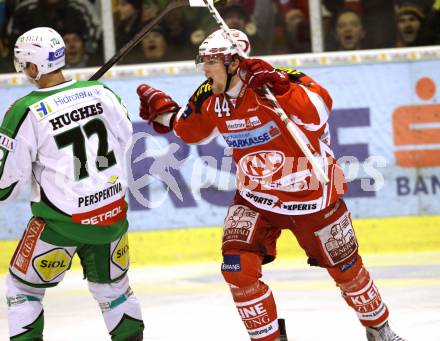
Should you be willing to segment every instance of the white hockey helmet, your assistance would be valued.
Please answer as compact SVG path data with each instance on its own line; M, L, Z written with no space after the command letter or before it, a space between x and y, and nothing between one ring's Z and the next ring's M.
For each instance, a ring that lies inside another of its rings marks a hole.
M30 30L21 35L17 40L14 49L14 64L17 72L22 72L25 70L27 63L32 63L37 66L39 72L35 79L36 80L40 79L41 75L46 74L59 69L65 65L65 45L62 38L54 29L46 27L39 27Z
M211 34L203 41L199 47L199 53L196 58L196 64L198 65L213 60L222 60L226 66L232 62L232 56L238 54L243 57L248 57L251 49L249 40L246 34L239 30L231 29L229 31L233 39L237 43L238 47L229 40L225 32L221 28Z

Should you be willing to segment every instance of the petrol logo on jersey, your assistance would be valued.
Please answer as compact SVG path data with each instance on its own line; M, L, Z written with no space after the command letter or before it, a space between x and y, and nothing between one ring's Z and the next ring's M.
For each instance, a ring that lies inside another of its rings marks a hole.
M244 156L240 159L239 164L244 173L248 176L252 178L261 178L266 177L272 175L281 169L285 163L285 154L280 151L273 150L271 151L261 151L248 154Z
M243 132L231 133L224 133L223 136L225 140L229 147L240 149L250 148L251 147L265 144L277 137L281 135L281 133L279 129L273 121L271 121L261 127L253 130Z
M42 281L46 282L50 282L52 281L66 271L68 268L72 257L70 255L64 248L56 248L34 258L33 263L33 267L36 272Z
M127 269L129 265L129 251L128 238L127 234L124 234L119 241L118 240L116 246L113 250L113 252L111 258L112 263L122 270L124 270L123 271Z

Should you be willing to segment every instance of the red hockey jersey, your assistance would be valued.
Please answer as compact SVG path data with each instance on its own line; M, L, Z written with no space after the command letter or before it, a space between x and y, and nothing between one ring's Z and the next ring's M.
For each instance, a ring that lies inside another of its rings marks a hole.
M330 146L330 136L327 122L331 108L332 100L327 91L307 76L297 71L286 68L278 68L288 74L291 81L290 90L281 96L277 96L277 100L290 118L300 129L301 137L309 147L330 180L329 184L323 185L313 172L312 167L282 122L275 113L269 101L259 96L251 89L243 85L238 98L232 98L227 94L213 95L209 82L205 81L196 91L190 99L186 107L182 108L179 112L173 126L177 136L187 143L202 143L214 135L220 133L229 147L233 149L232 155L237 166L237 188L241 196L253 205L259 208L286 215L299 215L320 211L334 202L345 192L346 183L342 170L337 164Z

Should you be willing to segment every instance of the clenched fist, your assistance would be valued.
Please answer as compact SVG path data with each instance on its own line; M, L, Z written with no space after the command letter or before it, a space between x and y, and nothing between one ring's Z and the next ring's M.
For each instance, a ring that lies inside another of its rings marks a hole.
M172 127L166 125L160 117L161 115L174 114L179 110L179 106L171 97L160 90L154 88L146 84L142 84L138 86L137 91L140 101L140 109L139 114L141 118L145 120L150 124L152 123L155 130L160 133L165 133L171 130Z
M275 95L281 96L288 91L290 87L290 82L288 77L284 72L276 70L276 69L266 62L260 59L250 58L241 60L238 72L241 80L260 95L263 95L262 87L265 85L269 87Z

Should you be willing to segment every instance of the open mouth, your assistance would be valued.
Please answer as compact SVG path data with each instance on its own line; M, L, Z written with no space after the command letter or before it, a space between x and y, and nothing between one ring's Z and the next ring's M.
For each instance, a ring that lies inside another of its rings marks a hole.
M66 53L66 57L71 58L69 59L75 58L79 55L78 54L76 51L73 51L69 53Z
M402 33L402 36L405 41L410 42L414 41L417 37L417 33L414 29L410 28L407 28L409 29L405 29Z
M354 36L351 34L344 34L342 38L344 39L342 39L345 44L352 44L354 41Z

